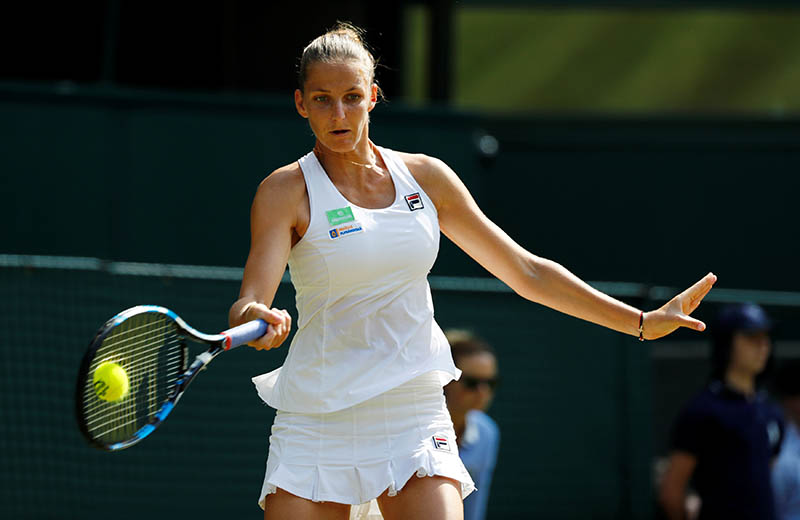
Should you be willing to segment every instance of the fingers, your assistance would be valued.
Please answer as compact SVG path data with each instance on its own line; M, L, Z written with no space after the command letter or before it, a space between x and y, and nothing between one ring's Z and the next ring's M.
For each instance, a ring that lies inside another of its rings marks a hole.
M646 313L644 328L644 334L647 339L656 339L667 335L680 327L687 328L698 331L706 331L706 323L689 316L696 309L717 281L717 277L713 273L709 273L693 285L677 295L655 312Z
M705 323L690 316L680 311L674 303L677 297L659 309L645 313L644 317L643 332L645 339L651 340L661 338L670 334L680 327L687 328L700 332L704 331L706 327Z
M266 334L260 338L247 344L259 350L268 350L279 347L287 338L291 330L291 317L287 311L282 309L270 308L261 304L254 304L247 309L246 316L248 320L261 319L265 320L268 324L268 328Z
M682 293L683 311L688 314L694 311L711 289L718 278L713 273L709 273Z
M701 299L710 291L717 279L716 275L709 273L686 290L684 294L694 299Z
M706 329L705 323L689 316L699 305L711 289L717 280L717 276L710 272L693 285L683 292L680 296L682 312L676 316L679 326L702 332Z
M685 315L683 315L678 318L681 327L689 328L700 332L704 331L706 327L705 323L701 321Z

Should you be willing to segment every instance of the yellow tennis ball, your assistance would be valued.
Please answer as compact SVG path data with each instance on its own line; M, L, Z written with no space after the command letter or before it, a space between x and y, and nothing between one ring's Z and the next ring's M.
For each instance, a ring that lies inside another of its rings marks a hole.
M120 400L127 395L129 388L129 380L126 372L119 364L111 362L103 362L95 369L93 377L93 383L96 394L100 399L111 402Z

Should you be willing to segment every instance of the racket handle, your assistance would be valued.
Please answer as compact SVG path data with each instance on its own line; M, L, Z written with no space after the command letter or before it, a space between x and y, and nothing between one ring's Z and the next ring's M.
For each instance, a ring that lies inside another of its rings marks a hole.
M257 319L224 331L221 334L225 336L224 347L227 350L237 347L259 338L267 332L268 326L267 322L261 319Z

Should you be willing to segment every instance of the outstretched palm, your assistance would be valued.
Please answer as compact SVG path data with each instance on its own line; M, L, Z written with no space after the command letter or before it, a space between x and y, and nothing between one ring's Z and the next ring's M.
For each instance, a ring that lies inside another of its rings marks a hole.
M699 305L703 299L713 286L717 279L716 275L709 273L693 285L674 297L659 309L645 313L644 317L643 334L646 339L658 339L671 333L680 327L685 327L700 331L705 330L705 324L689 316Z

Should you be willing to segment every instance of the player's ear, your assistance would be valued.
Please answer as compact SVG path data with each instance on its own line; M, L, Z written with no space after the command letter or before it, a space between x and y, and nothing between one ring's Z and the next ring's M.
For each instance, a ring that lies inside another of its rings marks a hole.
M308 118L308 113L304 105L303 93L300 89L296 89L294 95L296 109L299 114L304 118Z
M378 88L377 84L373 83L371 86L370 93L370 100L368 108L368 111L372 111L372 110L375 106L377 104L378 92Z

